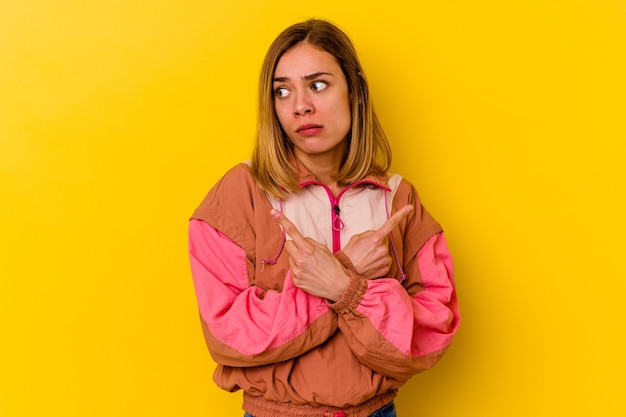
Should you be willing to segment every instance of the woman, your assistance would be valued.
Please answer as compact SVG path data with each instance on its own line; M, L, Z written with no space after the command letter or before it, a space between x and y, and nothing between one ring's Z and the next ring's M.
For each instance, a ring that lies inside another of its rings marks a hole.
M215 185L193 215L189 227L190 260L205 338L217 368L213 377L218 386L229 391L242 390L246 417L395 416L393 400L399 387L413 375L434 365L446 350L458 326L459 317L451 260L440 226L423 207L413 186L400 176L387 173L391 160L390 148L370 102L367 82L351 42L341 30L326 21L311 20L290 26L277 37L267 53L260 78L258 135L251 163L236 165Z

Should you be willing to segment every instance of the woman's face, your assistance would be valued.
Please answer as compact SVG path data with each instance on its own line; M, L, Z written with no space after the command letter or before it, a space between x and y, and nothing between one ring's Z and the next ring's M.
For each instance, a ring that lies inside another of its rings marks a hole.
M351 114L347 81L336 59L330 54L305 43L301 43L284 53L278 62L273 82L274 104L277 116L282 127L293 144L295 156L302 160L312 160L321 157L330 157L333 162L340 162L345 154L347 142L346 138L351 126Z

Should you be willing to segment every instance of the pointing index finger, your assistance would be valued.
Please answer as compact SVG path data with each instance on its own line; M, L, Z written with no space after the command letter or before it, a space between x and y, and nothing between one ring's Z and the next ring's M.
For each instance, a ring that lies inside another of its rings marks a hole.
M271 216L280 224L286 234L290 236L298 248L306 244L306 240L297 228L287 217L277 210L273 209L270 212Z
M375 233L383 240L388 234L392 232L395 227L399 224L401 220L407 216L413 210L414 206L410 204L395 212Z

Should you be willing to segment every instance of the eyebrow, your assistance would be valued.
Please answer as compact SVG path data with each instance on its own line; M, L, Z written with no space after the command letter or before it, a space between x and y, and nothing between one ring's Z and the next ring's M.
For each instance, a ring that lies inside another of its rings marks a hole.
M303 82L304 81L309 81L319 77L319 76L326 75L333 76L333 74L325 72L315 72L317 73L310 74L302 77ZM285 82L290 80L289 77L275 77L273 81L276 82Z

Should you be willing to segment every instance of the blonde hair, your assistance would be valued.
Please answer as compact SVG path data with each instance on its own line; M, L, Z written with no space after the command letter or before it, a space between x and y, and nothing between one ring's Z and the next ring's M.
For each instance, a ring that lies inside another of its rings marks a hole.
M299 192L300 188L289 161L293 151L293 146L280 124L276 115L274 104L273 80L276 67L283 54L296 45L304 42L334 56L346 77L351 105L352 119L352 126L348 136L348 144L345 157L336 179L340 185L347 185L361 180L368 174L384 176L391 165L391 149L385 134L379 122L369 97L368 85L352 42L345 33L328 21L312 19L288 27L272 43L265 57L260 75L258 109L257 134L251 162L251 171L256 181L263 190L274 197L283 198L289 193Z

